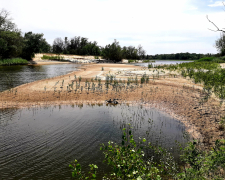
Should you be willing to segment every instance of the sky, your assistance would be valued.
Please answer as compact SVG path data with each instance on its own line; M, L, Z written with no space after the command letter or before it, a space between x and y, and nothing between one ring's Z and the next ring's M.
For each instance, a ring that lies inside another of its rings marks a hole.
M10 12L13 21L23 33L31 31L34 33L43 33L46 40L52 45L54 39L60 37L64 40L65 36L69 39L75 36L87 37L89 41L97 41L99 46L104 46L111 43L116 39L122 47L131 45L137 47L140 43L149 55L187 52L192 53L217 53L215 46L215 41L221 36L220 32L214 32L208 29L217 30L207 19L206 16L220 28L225 28L225 8L223 1L211 0L162 0L158 1L154 0L57 0L0 0L0 10L3 8Z

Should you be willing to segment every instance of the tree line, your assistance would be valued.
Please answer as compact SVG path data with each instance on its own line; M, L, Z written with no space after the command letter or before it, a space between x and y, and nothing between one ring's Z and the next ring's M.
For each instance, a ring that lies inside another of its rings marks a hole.
M106 59L114 60L115 61L119 61L125 58L130 59L142 59L145 55L145 51L141 45L136 48L133 46L125 47L127 46L121 47L118 41L114 40L113 44L109 44L104 47L99 46L96 41L92 42L88 40L88 38L77 36L70 39L66 37L64 39L60 38L55 39L52 46L47 42L42 33L36 33L30 32L22 33L20 29L18 29L15 23L13 23L10 17L10 13L3 8L0 12L0 59L7 59L19 57L30 60L34 57L35 53L48 53L65 54L88 55L101 56Z
M107 45L104 47L99 46L96 41L91 42L85 37L76 36L69 39L66 37L63 39L59 37L54 40L52 46L47 42L42 33L36 33L30 32L22 33L20 29L18 29L15 23L13 23L10 17L10 13L3 8L0 12L0 59L6 59L20 57L25 59L30 60L34 57L35 53L46 53L65 54L88 55L101 56L105 59L117 61L124 59L151 59L174 60L197 60L203 57L208 56L214 56L216 55L209 54L183 53L170 54L166 54L146 55L146 52L140 44L138 47L130 46L120 46L119 42L115 39L112 43ZM225 36L223 33L220 38L216 42L215 46L220 53L220 55L225 55Z
M44 38L43 39L44 34L41 34L29 32L23 34L20 29L18 29L15 23L13 23L11 18L9 17L10 13L4 9L3 8L0 12L0 59L5 59L12 58L21 57L28 60L31 60L35 53L42 52L49 52L51 47Z
M204 57L211 57L216 56L218 55L207 53L209 54L204 54L190 53L186 52L186 53L166 54L162 54L150 55L146 55L145 59L164 60L198 60Z
M141 59L145 57L145 53L146 53L142 46L140 44L136 49L134 46L130 46L126 47L126 46L122 47L120 46L118 41L115 39L113 43L109 44L104 47L98 46L97 42L95 40L94 42L88 41L88 38L77 36L75 36L69 40L66 36L64 40L61 38L56 38L53 43L52 50L53 53L60 54L67 54L86 55L90 55L101 56L106 59L114 60L115 61L119 61L123 59Z

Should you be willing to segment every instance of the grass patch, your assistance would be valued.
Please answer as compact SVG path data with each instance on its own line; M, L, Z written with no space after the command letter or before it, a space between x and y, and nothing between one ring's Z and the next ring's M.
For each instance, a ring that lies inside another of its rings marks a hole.
M202 58L196 61L197 62L205 62L203 61L218 63L225 63L225 57L218 57L220 58L214 57L206 57Z
M136 60L128 60L128 63L132 63L136 62Z
M0 66L4 66L15 65L25 65L29 63L27 60L20 58L16 58L12 59L6 59L0 60Z
M47 60L53 60L62 61L66 61L63 59L65 58L58 55L59 56L52 56L42 55L44 56L40 59Z
M155 60L143 60L143 63L146 63L155 62Z
M212 60L216 58L214 57L204 57L202 58L196 61L199 61L197 62L206 61L214 61Z

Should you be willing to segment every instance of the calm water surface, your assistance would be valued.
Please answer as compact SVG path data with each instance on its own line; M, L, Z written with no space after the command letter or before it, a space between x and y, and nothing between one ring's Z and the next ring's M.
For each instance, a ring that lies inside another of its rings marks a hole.
M53 65L43 65L39 66L35 65L11 66L0 66L0 75L1 79L0 84L0 92L20 85L23 84L43 79L50 78L57 76L63 75L73 71L76 71L79 66L82 66L79 64L55 64Z
M130 106L124 105L110 106L105 104L97 106L85 104L81 105L70 105L42 107L23 109L9 109L0 111L0 179L71 179L71 172L68 166L70 162L76 159L80 162L85 172L89 170L88 165L93 163L98 165L100 178L104 173L109 171L109 167L102 163L104 156L99 149L101 143L106 143L110 140L114 142L121 143L122 130L129 122L134 127L133 132L137 141L139 137L145 137L149 142L163 146L169 150L178 158L179 153L176 148L175 140L185 144L187 141L184 137L185 128L183 124L167 115L153 109L147 108L140 106Z

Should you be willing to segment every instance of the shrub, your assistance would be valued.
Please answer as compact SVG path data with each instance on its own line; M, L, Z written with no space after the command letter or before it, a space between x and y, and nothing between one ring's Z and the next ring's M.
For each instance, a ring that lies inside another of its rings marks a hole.
M63 61L64 59L64 57L58 56L60 55L56 56L52 56L42 55L44 56L40 59L54 60L55 60Z
M197 62L204 61L211 61L216 57L204 57L202 58L196 61L199 61Z
M129 63L137 62L135 60L128 60L128 64Z
M16 58L12 59L6 59L0 60L0 65L3 65L1 66L6 65L23 65L28 64L28 61L24 59L20 58Z

